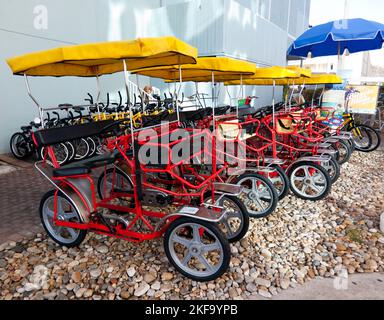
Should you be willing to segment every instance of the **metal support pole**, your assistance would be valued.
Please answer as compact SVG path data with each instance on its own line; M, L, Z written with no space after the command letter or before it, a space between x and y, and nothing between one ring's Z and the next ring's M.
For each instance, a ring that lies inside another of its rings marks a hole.
M130 95L129 86L129 76L127 68L126 60L123 60L124 72L125 87L128 101L128 106L130 117L130 125L132 142L133 154L135 154L134 133L133 114L132 109L130 104L129 93Z
M24 76L24 78L28 94L28 95L31 99L36 105L38 108L39 115L41 122L42 127L44 130L44 121L43 116L44 110L43 110L38 102L32 94L31 91L29 83L28 77L25 73Z
M97 90L98 90L96 102L97 106L98 114L100 118L100 107L99 107L101 92L100 85L100 81L99 76L96 77L97 85Z
M275 90L276 82L277 81L273 80L273 97L272 102L273 118L273 128L275 128Z
M313 95L311 104L311 108L315 107L314 106L314 102L316 93L318 87L318 83L317 85L316 83L315 88Z

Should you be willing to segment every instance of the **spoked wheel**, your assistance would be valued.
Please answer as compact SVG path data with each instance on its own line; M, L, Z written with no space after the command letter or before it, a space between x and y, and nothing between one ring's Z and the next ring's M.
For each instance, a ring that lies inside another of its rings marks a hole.
M68 228L55 225L54 220L55 194L57 190L53 190L44 195L40 204L40 218L45 230L54 241L60 245L68 247L74 247L80 245L85 238L88 231L78 229ZM57 216L58 220L70 222L81 222L79 213L70 199L66 197L63 193L59 192L57 198Z
M245 236L248 231L249 227L249 215L247 210L243 203L238 198L231 196L223 196L217 205L224 208L222 209L226 212L222 220L219 224L219 227L225 235L230 243L236 242L240 240ZM209 191L204 197L205 203L212 204L212 195ZM214 196L219 199L220 195L218 194Z
M99 177L97 186L98 188L98 194L101 199L105 199L111 196L112 191L123 193L130 193L133 189L132 183L128 175L122 170L118 168L111 168L104 171L100 177Z
M278 196L278 200L280 200L284 199L287 195L289 191L289 180L287 175L283 169L278 166L272 166L273 171L263 172L259 173L262 175L266 177L273 185L277 192Z
M350 145L346 142L342 140L339 140L339 141L333 144L337 149L338 150L339 158L338 163L341 165L349 161L352 153Z
M88 143L90 149L89 150L89 155L88 153L87 157L91 157L94 156L97 150L97 146L95 140L91 137L89 137L86 139Z
M70 142L66 142L65 144L68 150L69 154L68 158L68 162L70 162L74 160L76 153L75 146Z
M84 159L88 156L90 149L90 147L86 139L82 138L73 142L75 146L76 153L75 158L75 160L80 160Z
M69 152L68 148L65 143L61 143L53 146L52 146L56 159L59 164L59 165L63 165L68 162L69 158ZM44 156L46 151L45 147L43 147L40 149L40 153L41 159L44 159ZM48 155L48 161L50 158L49 153Z
M323 168L325 168L330 178L332 183L334 183L339 179L340 175L340 165L335 159L331 157L330 161L321 164Z
M187 217L183 217L176 220L169 225L164 237L164 247L166 255L173 266L183 275L193 280L201 282L215 280L227 271L230 261L230 248L229 243L225 236L215 224L208 222Z
M363 152L370 152L374 151L379 147L381 143L381 139L380 135L376 130L369 126L365 125L359 125L361 124L354 126L356 127L352 129L355 145L356 150Z
M244 188L243 192L239 197L244 203L251 218L262 218L267 216L274 212L276 208L278 200L278 195L276 190L270 181L266 178L258 174L253 173L250 173L239 176L236 180L236 184L241 186Z
M312 162L303 161L297 163L292 166L289 171L289 175L291 191L298 197L302 199L309 200L313 201L320 200L326 197L330 191L331 187L331 180L326 170L321 166L317 164Z
M12 153L15 158L20 159L24 159L30 155L31 153L29 149L29 146L28 141L26 137L23 133L16 133L11 137L10 142L10 148Z

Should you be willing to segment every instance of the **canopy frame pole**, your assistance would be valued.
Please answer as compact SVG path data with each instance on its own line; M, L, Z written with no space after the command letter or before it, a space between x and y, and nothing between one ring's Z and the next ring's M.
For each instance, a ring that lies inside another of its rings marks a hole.
M312 109L314 106L314 102L316 93L318 86L318 84L316 84L315 87L312 98L311 107Z
M289 107L289 111L291 111L292 103L293 96L295 91L295 82L293 79L292 87L291 96L290 94L289 101L289 105L288 103Z
M180 63L179 65L179 84L180 82L179 90L178 90L176 95L175 93L175 103L177 115L177 120L180 125L180 114L178 98L179 95L181 90L183 78L182 75L182 67ZM175 85L175 90L176 88L176 83ZM176 93L176 89L175 92Z
M97 88L97 93L96 104L98 112L98 115L100 119L100 101L101 91L100 80L99 75L96 76Z
M28 78L27 74L24 74L24 78L27 90L28 95L31 99L36 105L38 109L39 115L41 122L42 128L45 129L43 115L44 110L43 109L40 105L37 100L32 94Z
M124 70L124 74L125 86L128 102L128 106L130 117L130 128L131 132L132 146L133 154L135 154L134 132L133 115L133 114L130 102L130 98L129 81L129 75L128 73L126 60L124 58L123 62Z
M212 73L212 107L213 125L213 132L215 135L215 111L216 105L215 88L215 76L213 71Z
M275 129L275 91L276 81L277 80L273 79L273 92L272 103L273 119L273 129Z

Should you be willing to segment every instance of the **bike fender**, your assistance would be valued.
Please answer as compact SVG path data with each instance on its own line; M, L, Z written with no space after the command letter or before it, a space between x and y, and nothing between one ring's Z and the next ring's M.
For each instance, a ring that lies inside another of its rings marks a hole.
M82 223L89 223L89 218L90 212L87 208L87 204L84 201L71 186L67 185L64 186L60 188L63 193L67 196L69 197L79 213Z

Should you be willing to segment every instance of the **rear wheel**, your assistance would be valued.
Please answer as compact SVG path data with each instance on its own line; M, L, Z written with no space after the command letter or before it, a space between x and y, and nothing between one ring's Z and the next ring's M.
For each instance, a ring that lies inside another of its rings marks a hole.
M53 190L45 194L40 203L40 218L44 228L50 237L57 243L62 246L71 247L79 246L86 237L87 231L85 230L76 229L57 226L54 221L55 195L57 191ZM80 223L81 221L79 213L70 199L61 192L58 192L57 197L57 219L63 221Z
M295 164L291 167L289 171L289 175L291 191L298 197L302 199L314 201L321 200L327 196L331 189L331 180L326 170L321 166L313 162L302 161Z
M272 170L265 172L260 172L261 175L266 177L273 185L277 192L278 196L278 200L281 200L285 198L289 192L289 180L287 175L284 170L280 167L276 165L275 165L270 168Z
M132 192L133 188L132 183L128 175L122 170L118 168L109 168L99 177L97 186L100 199L105 199L110 197L113 191L123 193L128 193Z
M249 227L249 217L247 209L244 205L238 198L231 196L226 196L222 197L217 205L224 208L226 212L222 220L218 224L221 230L225 235L230 243L233 243L241 240L245 236L248 231ZM205 203L212 204L212 193L208 192L205 196ZM218 194L214 196L219 199L220 195Z
M193 280L201 282L214 280L221 276L228 270L230 261L230 248L229 243L225 236L215 224L206 221L194 219L189 217L183 217L176 220L169 225L164 236L164 246L165 252L171 264L183 275Z
M271 182L266 178L258 174L253 173L249 173L239 176L236 180L236 184L244 188L242 193L239 197L245 205L250 217L253 218L263 218L273 213L277 206L278 199L278 195L276 190Z

